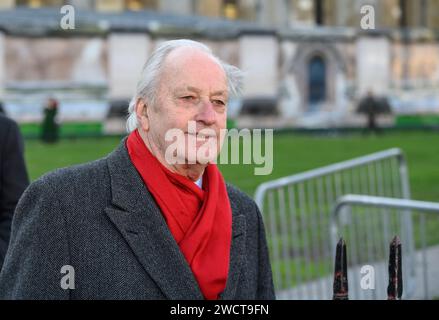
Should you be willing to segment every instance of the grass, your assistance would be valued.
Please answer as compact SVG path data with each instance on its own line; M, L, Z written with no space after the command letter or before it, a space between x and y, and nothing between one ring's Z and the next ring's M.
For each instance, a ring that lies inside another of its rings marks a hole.
M400 127L421 126L438 126L439 124L439 116L436 114L426 114L424 115L401 115L397 116L396 121L396 126Z
M64 123L60 128L60 136L64 138L64 137L85 136L102 136L102 122L97 122L77 123L71 122L73 123ZM24 137L28 137L35 138L40 136L41 128L41 124L37 123L25 123L20 125L20 129Z
M364 136L360 134L356 134L341 136L313 136L301 134L284 133L275 135L273 150L274 154L274 162L272 174L265 176L254 176L255 165L219 165L226 180L234 184L252 196L260 183L274 179L375 152L397 147L402 149L405 153L408 161L412 195L414 199L439 202L439 133L410 131L412 132L393 132L378 136ZM36 140L26 139L26 160L29 172L32 180L53 169L86 162L102 157L112 151L119 143L122 138L114 137L102 137L98 138L63 139L56 145L46 145ZM296 241L288 240L289 250L296 253L291 255L289 260L272 261L274 271L279 272L279 277L285 279L286 275L290 273L292 283L296 283L296 277L311 280L332 269L331 260L324 256L318 261L303 261L303 257L298 254L304 249L299 231L295 236ZM427 233L434 236L428 242L439 242L439 226L436 216L434 221L427 221ZM274 245L273 240L278 244L285 240L280 234L268 240L270 249ZM414 224L416 244L419 245L419 223L415 219ZM265 227L270 228L270 221ZM321 238L317 235L319 242Z
M315 136L288 134L281 134L275 135L273 150L274 154L274 161L272 174L265 176L254 176L255 165L219 165L226 180L236 185L252 196L258 185L263 182L345 160L371 153L395 147L401 148L407 156L412 194L412 198L420 200L439 201L439 134L432 132L405 132L400 133L391 133L380 136L364 136L360 135L342 136ZM93 160L104 156L113 150L120 142L120 137L102 137L100 138L64 139L54 145L46 145L37 140L27 139L25 153L26 160L31 179L34 180L43 174L54 169Z
M69 139L62 139L59 143L53 144L44 144L37 140L25 140L25 157L29 173L31 180L35 180L42 175L57 168L60 168L91 161L104 156L116 147L121 139L113 137L109 138L91 138Z
M395 147L401 148L405 153L408 160L412 197L421 200L439 201L439 133L412 132L410 133L393 133L381 136L371 136L353 135L345 137L313 136L285 134L276 135L274 143L274 162L272 175L266 176L257 176L253 175L254 166L249 166L226 165L221 167L226 180L233 182L252 196L258 184L266 181L297 173L371 153Z

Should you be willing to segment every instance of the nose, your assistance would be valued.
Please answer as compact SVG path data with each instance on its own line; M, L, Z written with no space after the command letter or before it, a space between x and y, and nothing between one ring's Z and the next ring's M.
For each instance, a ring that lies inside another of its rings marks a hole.
M216 121L216 113L213 104L209 101L203 101L201 104L201 108L199 113L197 114L196 121L198 121L203 122L206 126L213 125Z

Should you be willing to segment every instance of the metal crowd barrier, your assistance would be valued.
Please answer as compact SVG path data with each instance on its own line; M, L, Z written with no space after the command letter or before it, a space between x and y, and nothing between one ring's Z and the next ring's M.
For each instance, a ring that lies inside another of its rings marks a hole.
M404 286L404 292L401 299L412 298L418 290L417 299L433 299L429 291L429 282L435 280L433 275L429 277L429 267L436 270L439 259L438 249L429 254L427 247L426 213L432 218L427 222L431 225L435 225L436 231L439 224L439 203L402 199L360 195L345 195L340 197L334 207L331 219L332 247L335 253L337 238L348 234L352 237L359 234L368 233L372 238L367 259L359 263L358 259L349 265L346 273L354 275L354 290L349 289L349 298L360 299L385 299L387 295L386 288L388 280L387 271L387 264L388 248L387 243L394 234L410 232L405 224L395 224L394 215L407 215L407 211L413 214L413 222L417 222L419 234L418 245L420 249L418 253L411 252L404 248L408 245L402 239L402 275ZM361 268L365 265L372 267L375 281L373 290L366 288L359 288ZM347 243L351 258L356 259L361 248L355 242L351 244ZM357 211L357 215L366 215L367 223L360 224L361 218L353 216L352 208L361 207L367 209L366 211ZM412 240L411 235L406 235L405 239ZM415 212L421 214L416 216Z
M338 198L345 194L357 194L406 199L410 199L410 191L406 161L400 149L392 149L275 180L261 184L256 190L255 199L263 215L267 231L267 238L277 299L332 299L333 270L334 254L332 246L333 241L330 229L332 210ZM410 212L406 211L404 215L396 215L394 223L403 225L405 231L400 235L407 255L412 255L414 251L413 233ZM346 240L349 246L357 247L357 243L361 244L367 254L372 246L371 235L362 236L351 233ZM357 255L353 262L360 263L367 258ZM357 283L353 280L349 283Z

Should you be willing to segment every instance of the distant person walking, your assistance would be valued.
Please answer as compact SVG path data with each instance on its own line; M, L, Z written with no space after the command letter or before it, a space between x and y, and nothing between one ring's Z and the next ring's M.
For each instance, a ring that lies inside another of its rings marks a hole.
M16 206L23 192L29 184L28 177L23 154L23 140L18 127L14 121L0 114L0 270L3 263L8 246L10 235L11 223Z
M44 119L42 125L41 137L43 142L50 143L54 143L58 141L59 137L59 130L58 125L56 121L56 117L58 110L58 103L54 98L50 98L47 103L44 109Z

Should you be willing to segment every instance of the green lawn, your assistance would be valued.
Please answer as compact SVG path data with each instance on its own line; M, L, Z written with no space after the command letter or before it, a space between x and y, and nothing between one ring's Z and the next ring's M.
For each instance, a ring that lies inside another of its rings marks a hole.
M253 174L255 165L220 165L221 169L226 180L236 185L252 196L258 185L263 182L312 169L326 165L394 147L399 147L405 152L408 160L412 194L412 198L422 200L439 201L439 133L429 132L412 132L387 133L381 136L364 136L360 134L356 134L341 136L325 136L285 133L275 135L274 146L274 162L272 174L267 176L257 176ZM116 137L102 137L97 138L63 139L56 145L46 145L36 140L26 140L26 160L32 181L52 169L90 161L106 155L118 145L121 139ZM332 271L332 259L323 258L318 261L302 261L303 257L298 257L287 260L272 260L273 270L281 277L285 278L287 270L293 278L291 283L295 283L297 277L310 280L325 274L329 275ZM428 238L428 244L439 243L438 222L437 217L433 217L435 221L427 221L427 233L434 236ZM419 223L415 220L414 228L417 247L419 244ZM269 247L273 248L273 240L284 241L282 234L268 239ZM301 252L303 244L299 241L294 242L294 252ZM288 240L293 244L292 238Z
M439 126L439 116L436 114L426 114L424 115L401 115L397 116L396 121L396 126L401 128L405 127L424 126Z
M63 123L60 127L60 137L87 137L92 136L96 137L102 135L102 122L86 122L78 123L72 122L70 123ZM39 137L41 133L41 124L37 123L24 123L20 125L20 129L23 135L23 136L33 138Z
M322 166L394 147L398 147L405 151L408 160L412 193L412 197L420 200L439 201L439 134L432 132L405 132L401 133L390 133L380 136L363 136L359 134L355 134L348 136L314 136L284 133L275 135L274 146L274 162L272 174L267 176L254 176L254 165L220 165L221 169L226 180L236 185L252 196L257 186L262 182L316 168ZM100 138L65 139L54 145L45 145L36 140L26 140L26 160L29 172L32 180L53 169L94 160L107 154L118 145L120 138L114 137L103 137Z

